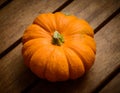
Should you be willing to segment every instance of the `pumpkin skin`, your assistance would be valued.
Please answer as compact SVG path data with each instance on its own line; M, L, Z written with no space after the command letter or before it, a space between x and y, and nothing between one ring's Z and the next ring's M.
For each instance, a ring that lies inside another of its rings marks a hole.
M47 79L49 81L53 82L60 81L64 81L70 79L76 79L84 75L84 73L88 71L94 63L96 51L96 45L94 39L94 34L93 30L89 24L84 20L83 19L79 19L76 17L72 15L66 15L60 12L55 12L57 13L50 13L40 14L34 21L25 31L22 38L23 45L22 52L24 59L25 64L30 68L32 72L36 74L39 77L43 79ZM64 42L58 44L51 42L54 40L53 37L55 33L56 30L64 39Z

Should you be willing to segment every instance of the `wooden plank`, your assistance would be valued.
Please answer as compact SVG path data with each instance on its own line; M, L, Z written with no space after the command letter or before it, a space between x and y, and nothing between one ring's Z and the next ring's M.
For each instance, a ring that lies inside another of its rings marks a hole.
M25 1L16 1L13 2L7 7L1 11L0 12L0 22L3 24L0 24L0 32L1 30L0 37L0 53L1 53L17 40L21 37L25 28L31 23L32 23L33 19L40 13L47 12L49 12L53 10L53 7L56 8L58 5L64 2L64 0L60 1L59 0L55 0L54 3L55 3L54 6L53 6L52 2L54 1L51 0L49 2L49 4L47 0L43 0L37 1L39 0L33 0L28 3L27 3L27 0L23 0ZM79 17L86 19L91 25L94 29L95 28L104 20L109 16L118 8L120 4L120 0L84 0L75 0L72 4L63 10L63 12L70 13L70 14L74 14ZM8 40L9 40L9 42L5 42Z
M95 63L88 73L86 75L79 79L74 81L70 81L58 83L52 83L40 81L36 86L29 91L29 93L40 93L38 92L47 93L91 93L103 82L107 79L107 75L108 77L118 66L120 69L120 42L120 35L119 30L120 32L120 25L119 27L120 21L120 14L119 14L103 28L95 35L95 39L97 44L97 52L96 59Z
M108 83L109 84L105 86L100 93L120 93L120 72L115 78L114 77L112 81Z
M28 0L23 0L17 1L19 0L15 0L10 3L10 4L5 7L3 8L5 9L0 10L0 24L1 22L0 27L0 53L1 53L12 44L17 40L20 38L23 33L24 29L30 24L32 23L34 19L39 13L52 12L68 0L48 0L50 1L46 0L29 0L29 3ZM9 39L9 43L8 41Z
M75 0L73 3L64 9L63 8L63 12L70 14L73 14L80 18L82 18L88 21L94 29L99 25L108 17L117 9L120 7L120 0L86 0L88 1L84 0Z
M79 17L86 19L93 27L94 28L98 27L96 26L98 25L114 11L119 7L120 1L116 0L112 0L108 2L107 0L105 1L94 0L94 1L89 0L86 2L87 1L83 1L79 2L79 0L74 1L70 6L69 6L62 11L64 12L77 15ZM3 24L0 24L1 26L2 33L0 35L1 46L0 53L3 51L13 43L12 41L14 41L14 42L18 39L18 35L21 36L26 26L26 23L24 26L24 22L22 26L20 25L19 29L16 30L16 26L12 26L9 28L9 27L12 21L12 23L16 23L15 25L18 23L15 22L21 20L21 19L28 22L27 25L31 23L34 18L35 17L29 18L29 20L28 17L30 16L25 17L27 16L23 13L24 16L22 16L22 19L20 15L19 16L17 12L16 16L19 17L18 20L16 17L16 20L12 20L14 19L10 17L8 21L5 21L7 19L1 17L1 22L2 20ZM4 14L1 16L8 15L12 15L14 11L15 12L19 10L19 9L14 10L9 13L8 10L9 12L11 8L7 7L9 8L3 10L2 14ZM24 5L23 9L21 11L23 12L27 12L23 10L25 6L25 2L24 4L23 1L22 2ZM33 11L33 8L35 8L31 6L32 8L32 12L35 12L39 10ZM5 25L4 27L5 24L9 24L7 27L8 27L8 29L7 29ZM10 42L4 42L9 39ZM14 8L12 7L13 10L17 5L16 4L13 5L16 5ZM29 11L30 15L31 15L33 14ZM41 9L42 13L43 13L42 7ZM77 10L75 11L70 11L72 10ZM21 22L17 22L20 24L21 24ZM37 2L36 0L36 3L34 2L35 3L34 6ZM11 39L8 37L12 37ZM16 1L19 3L21 2ZM70 8L71 6L72 8L72 9ZM37 12L37 14L35 16L39 13ZM19 33L19 34L16 33L20 32ZM50 10L45 10L48 11ZM21 12L19 12L19 13L20 14ZM23 28L22 30L20 29ZM10 33L12 34L7 34ZM32 1L31 3L33 3ZM6 11L7 9L7 13ZM28 19L27 21L26 19ZM4 20L5 22L4 24ZM13 31L14 29L14 33ZM33 15L34 16L34 13ZM30 20L31 19L31 22ZM14 40L11 40L12 39ZM11 44L8 44L9 43Z
M27 85L28 87L30 83L31 84L36 78L30 71L30 70L27 69L29 68L26 68L23 62L23 59L21 54L21 50L22 44L21 44L17 47L7 55L6 54L5 58L0 59L0 92L5 93L20 93L22 89L23 91L24 87L25 89Z

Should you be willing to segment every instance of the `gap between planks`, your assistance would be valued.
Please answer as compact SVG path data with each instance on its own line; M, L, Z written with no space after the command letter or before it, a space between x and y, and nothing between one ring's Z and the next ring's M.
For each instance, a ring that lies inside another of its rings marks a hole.
M120 93L120 73L119 73L107 84L108 85L104 87L100 92L101 93ZM119 70L119 72L120 72L120 71Z
M120 70L120 64L107 78L97 86L95 90L94 89L93 93L97 93L101 91L112 79L113 81L113 77L114 78L119 74Z
M117 15L120 13L120 9L119 7L116 11L105 20L96 28L95 28L94 32L96 33L103 27L110 21Z
M0 1L0 9L2 9L3 8L11 2L14 0L3 0L5 1Z

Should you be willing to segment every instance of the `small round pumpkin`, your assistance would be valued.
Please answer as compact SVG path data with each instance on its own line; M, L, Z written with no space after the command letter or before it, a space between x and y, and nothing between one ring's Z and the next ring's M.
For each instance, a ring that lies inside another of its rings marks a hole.
M50 13L40 14L34 21L25 31L22 38L23 45L22 52L24 59L25 63L31 70L34 73L39 77L43 79L48 79L46 80L54 82L59 81L64 81L70 79L76 79L80 77L87 71L88 71L93 64L95 59L96 47L96 45L94 39L94 34L93 30L89 24L84 20L76 17L72 15L66 15L60 12L55 12L57 13Z

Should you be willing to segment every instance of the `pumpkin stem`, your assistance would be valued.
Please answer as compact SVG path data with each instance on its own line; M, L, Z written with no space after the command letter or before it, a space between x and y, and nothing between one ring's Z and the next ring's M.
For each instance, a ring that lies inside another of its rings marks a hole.
M64 44L64 39L62 35L57 31L56 30L53 34L53 38L52 43L56 45L61 46L62 44L63 42Z

